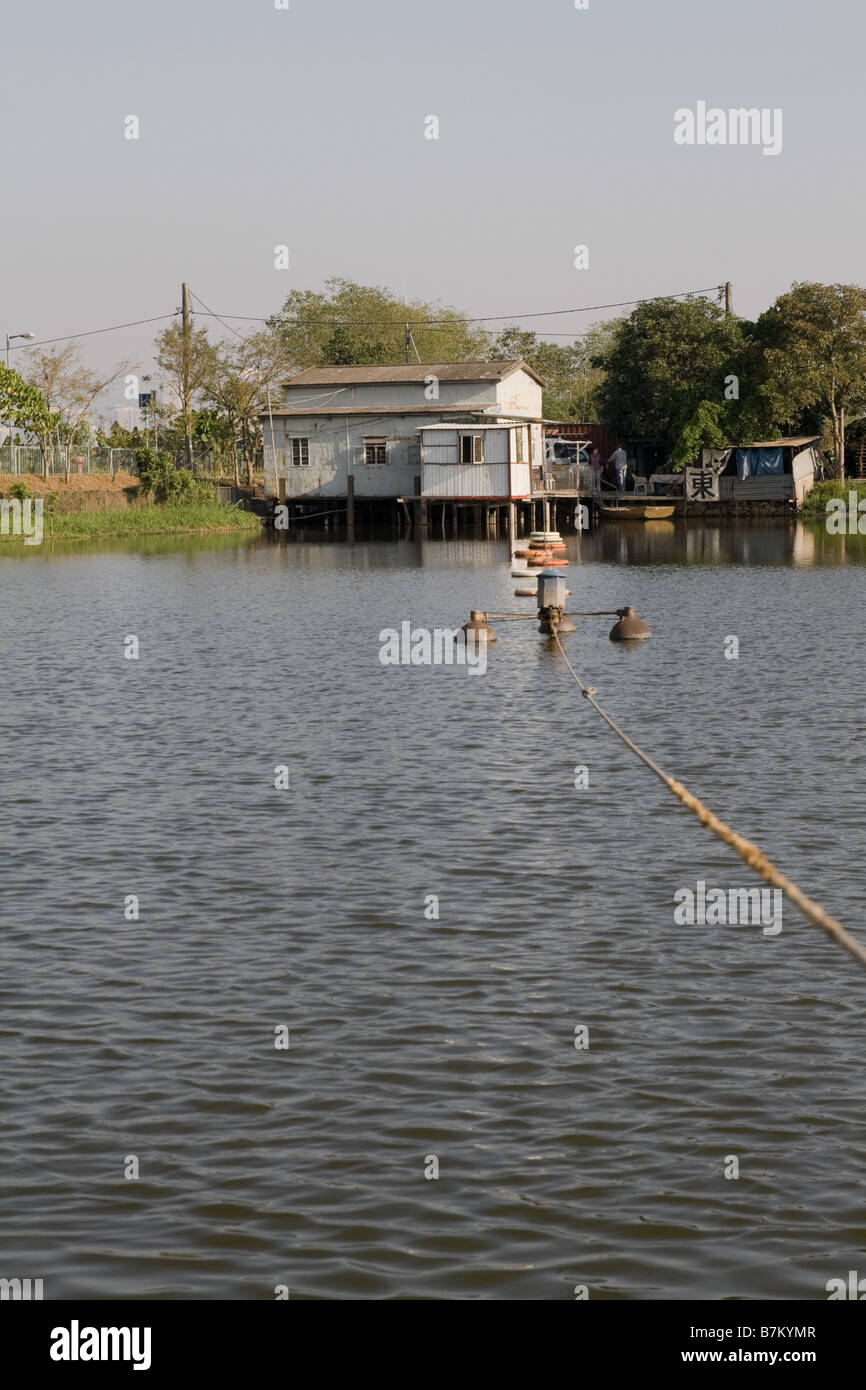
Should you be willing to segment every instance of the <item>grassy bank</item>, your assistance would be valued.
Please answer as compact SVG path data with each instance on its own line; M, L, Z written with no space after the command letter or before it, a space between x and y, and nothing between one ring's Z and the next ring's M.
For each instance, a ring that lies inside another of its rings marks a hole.
M847 503L851 492L856 492L858 501L866 498L866 479L854 479L841 482L837 480L818 482L807 495L798 514L802 519L824 519L826 515L826 503L832 499L841 499Z
M83 541L151 535L202 534L237 531L246 532L259 530L262 522L255 514L230 505L214 502L180 502L164 504L137 505L124 510L67 513L46 511L43 521L43 540ZM0 534L0 544L24 545L25 537Z

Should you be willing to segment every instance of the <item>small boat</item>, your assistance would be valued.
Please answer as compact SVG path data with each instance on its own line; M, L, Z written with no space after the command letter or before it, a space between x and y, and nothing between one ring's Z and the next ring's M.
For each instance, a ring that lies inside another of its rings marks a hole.
M602 517L609 520L647 522L667 519L674 515L676 509L674 504L664 504L642 503L638 504L601 505L600 510Z

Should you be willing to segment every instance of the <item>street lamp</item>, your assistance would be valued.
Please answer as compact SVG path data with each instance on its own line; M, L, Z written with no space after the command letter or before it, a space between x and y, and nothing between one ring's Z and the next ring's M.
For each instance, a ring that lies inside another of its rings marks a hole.
M17 339L33 339L36 335L31 332L16 334L6 334L6 361L7 369L10 369L10 341ZM10 468L14 468L14 438L11 424L9 430L10 454Z
M7 370L10 366L10 344L12 340L21 339L32 340L36 335L32 332L25 332L16 334L6 334L6 360Z

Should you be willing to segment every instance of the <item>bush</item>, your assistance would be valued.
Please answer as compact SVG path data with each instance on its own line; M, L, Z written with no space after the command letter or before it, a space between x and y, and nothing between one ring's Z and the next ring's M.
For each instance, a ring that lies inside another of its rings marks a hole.
M166 500L172 474L175 470L173 461L169 455L156 453L153 449L147 448L136 451L135 457L140 481L140 495L146 499L152 496L157 502Z
M26 482L22 481L16 481L9 488L9 496L11 498L23 501L31 497L32 495Z
M177 502L204 502L214 500L215 493L211 484L198 480L188 468L176 467L171 456L165 453L159 454L148 448L136 451L140 483L139 494L144 499L152 497L156 503Z
M827 513L827 502L833 499L843 499L847 505L849 492L855 492L859 501L866 498L866 479L847 479L843 481L833 479L817 482L807 495L800 510L800 517L824 517Z
M175 469L168 481L165 500L173 501L194 502L213 500L215 494L212 485L204 481L198 480L190 470L181 467Z

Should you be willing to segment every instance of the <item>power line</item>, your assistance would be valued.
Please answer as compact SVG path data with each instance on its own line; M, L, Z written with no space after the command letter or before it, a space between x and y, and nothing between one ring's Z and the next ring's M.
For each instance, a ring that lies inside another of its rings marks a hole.
M85 331L62 336L47 340L40 340L31 344L30 347L35 347L68 341L78 338L117 331L123 329L166 320L177 317L180 311L176 310L172 313L99 329Z
M536 312L467 317L457 314L454 319L432 319L410 320L410 326L444 330L453 327L454 323L471 324L492 323L534 318L544 318L599 311L723 291L725 286L716 285L702 289L601 304ZM31 343L31 347L45 346L177 318L181 310L176 310L171 313L96 329L77 332ZM237 337L243 337L224 320L265 323L276 321L281 324L312 322L302 316L281 316L277 314L266 317L249 315L218 314L207 306L200 296L193 292L195 298L203 307L207 316L213 317ZM363 320L334 317L330 318L317 318L311 321L328 326L350 324L356 327L395 327L391 320ZM553 331L550 336L577 337L581 334Z
M547 311L469 317L458 314L451 320L441 318L433 319L409 320L410 326L420 326L448 328L458 321L462 323L478 323L558 316L604 310L724 291L724 285L715 285L710 287L671 294L632 299L623 301ZM275 320L282 324L313 322L327 325L348 323L357 327L396 326L405 326L406 320L397 321L377 319L371 320L336 318L317 318L310 320L300 316L284 316L277 314L266 317L247 315L225 314L221 316L210 310L210 314L221 322L225 319L266 323Z
M191 291L193 296L206 311L208 315L215 318L229 331L235 334L239 339L243 340L243 335L239 333L219 315L208 306L195 291Z

